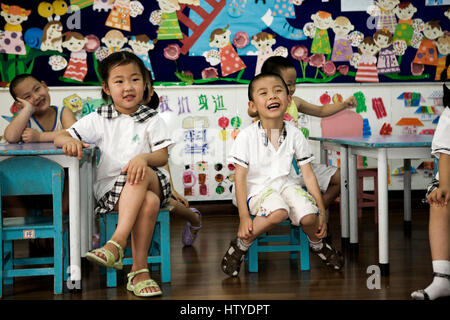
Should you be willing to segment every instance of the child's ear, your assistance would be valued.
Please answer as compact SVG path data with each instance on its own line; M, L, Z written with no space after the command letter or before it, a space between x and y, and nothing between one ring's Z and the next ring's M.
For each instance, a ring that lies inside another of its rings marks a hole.
M102 88L105 93L109 96L110 95L110 91L106 82L104 81L102 81Z
M248 108L249 106L250 111L252 111L252 113L257 114L257 109L255 103L253 101L249 101L248 104Z

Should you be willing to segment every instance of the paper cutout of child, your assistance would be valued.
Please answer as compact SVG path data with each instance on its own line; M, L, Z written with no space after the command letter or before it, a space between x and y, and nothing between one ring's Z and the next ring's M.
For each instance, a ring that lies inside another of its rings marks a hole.
M343 16L338 16L334 21L331 27L335 34L335 35L331 60L337 62L348 62L353 54L353 50L351 45L351 41L347 37L350 32L354 30L354 26L347 17Z
M327 12L323 11L319 11L315 14L311 15L311 19L314 21L314 25L316 28L313 40L311 47L311 53L323 54L327 54L331 53L331 49L330 42L327 30L329 28L333 25L333 20L331 14Z
M155 79L153 70L151 64L150 58L148 54L150 50L154 49L154 43L148 36L144 34L132 36L128 43L131 47L134 53L143 61L145 66L150 72L153 80Z
M358 50L361 55L358 66L355 78L355 81L362 82L373 82L377 83L379 82L377 66L377 59L376 54L378 53L379 49L372 37L368 36L363 39L363 40L358 47Z
M274 55L274 51L272 50L272 46L276 44L275 35L264 32L260 32L252 37L251 44L256 47L258 56L256 65L255 76L261 72L261 68L265 60Z
M82 82L83 82L88 70L87 61L87 54L84 47L88 40L79 33L77 32L66 32L63 44L62 42L62 46L71 51L70 59L67 67L63 76L65 78L67 78Z
M1 8L2 10L0 14L5 19L6 23L4 30L3 35L0 39L0 53L3 53L17 55L25 55L26 53L25 45L23 40L22 29L21 23L27 20L32 10L27 10L15 5L6 5L2 3Z
M413 36L414 32L412 25L412 18L417 9L414 5L408 1L406 2L402 2L398 4L398 6L393 9L394 12L397 16L399 20L394 32L393 41L394 42L397 40L404 40L409 47L411 44L411 40Z
M377 68L379 74L383 74L396 73L400 72L400 68L392 46L392 34L386 29L376 31L373 37L376 44L380 50L378 57L378 61Z
M157 31L157 39L160 40L178 39L182 39L183 37L178 20L177 16L176 11L181 9L179 5L178 0L158 0L159 5L161 10L161 18L159 23L159 27Z
M425 37L421 40L420 46L412 63L418 64L429 65L437 66L438 62L438 54L435 40L444 34L439 23L439 21L432 20L425 23L423 33Z

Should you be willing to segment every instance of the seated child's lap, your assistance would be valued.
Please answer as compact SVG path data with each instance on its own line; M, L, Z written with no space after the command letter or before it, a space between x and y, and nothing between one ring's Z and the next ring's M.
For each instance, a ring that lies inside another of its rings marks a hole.
M292 224L299 225L301 219L305 216L311 214L318 214L318 209L313 198L304 190L299 186L293 185L285 188L280 192L278 192L269 187L264 189L258 194L252 197L248 201L248 206L250 214L257 216L267 216L277 210L283 209L287 211Z

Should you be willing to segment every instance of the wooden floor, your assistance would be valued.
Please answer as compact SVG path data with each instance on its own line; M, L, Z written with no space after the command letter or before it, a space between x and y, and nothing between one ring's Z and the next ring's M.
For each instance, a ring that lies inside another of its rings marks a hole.
M430 283L432 276L431 262L428 238L428 207L420 202L422 192L413 197L413 213L412 232L410 236L405 235L403 228L403 212L401 199L390 201L389 207L390 251L390 276L381 278L381 288L369 290L366 283L370 275L366 272L368 267L378 263L377 227L374 223L373 209L367 209L359 225L359 249L357 255L344 250L346 267L340 272L332 271L322 264L316 256L311 255L311 270L300 272L297 263L290 262L288 253L262 253L259 260L260 268L259 273L248 273L246 264L242 266L240 275L236 278L229 278L220 270L220 262L229 242L236 234L238 223L238 216L232 204L195 205L203 214L203 227L196 242L193 247L182 247L181 234L186 222L172 219L171 226L171 257L172 279L171 283L161 285L163 296L151 300L349 300L409 300L411 291L424 287ZM16 278L14 286L4 287L3 300L119 300L138 299L125 289L125 277L130 267L119 273L118 288L106 288L105 276L99 275L99 267L84 263L82 293L71 293L66 289L63 295L53 295L53 277ZM330 211L330 228L335 246L341 248L338 206L333 206ZM152 277L159 282L161 276L155 272Z

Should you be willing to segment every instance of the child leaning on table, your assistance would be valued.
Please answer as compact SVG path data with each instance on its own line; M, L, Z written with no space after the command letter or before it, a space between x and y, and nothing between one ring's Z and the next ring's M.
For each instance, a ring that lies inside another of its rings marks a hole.
M118 224L112 237L102 248L96 249L86 254L87 259L102 266L122 269L123 250L130 234L133 261L126 288L137 296L144 297L161 295L162 291L156 282L150 278L147 262L147 257L159 208L168 204L171 195L171 191L168 172L163 168L168 159L168 147L172 144L167 127L156 111L150 106L141 105L142 101L149 101L148 97L156 94L149 84L148 73L141 59L132 53L123 51L113 53L103 60L99 66L99 73L102 79L102 96L105 101L112 100L111 104L102 106L92 113L80 119L69 129L55 138L55 145L62 148L65 154L81 158L83 148L93 143L100 149L101 153L94 190L97 201L96 213L106 213L114 210L118 211Z
M11 121L5 129L4 134L5 139L10 143L17 143L21 141L26 143L33 142L53 142L54 137L59 133L70 127L76 120L74 115L70 109L63 107L59 107L52 105L48 87L44 82L29 74L19 74L11 82L9 88L10 93L20 111ZM26 216L29 209L36 208L36 203L38 208L51 208L51 200L49 204L44 201L31 200L28 196L26 201L21 197L5 197L5 206L7 209L6 215L11 216ZM63 212L68 213L68 196L67 179L66 177L63 196Z
M238 276L241 263L247 250L255 239L289 217L293 225L301 225L309 239L311 250L318 254L325 263L337 270L341 269L343 262L342 255L323 240L327 233L325 210L317 181L310 164L313 158L308 142L300 131L290 123L282 119L292 99L284 80L278 74L261 73L250 82L248 91L249 97L249 107L260 119L239 133L231 149L228 160L236 165L235 189L240 221L236 239L232 240L222 260L221 267L228 276ZM299 166L309 193L303 190L298 181L289 175L294 156ZM250 214L255 217L252 221Z
M428 187L427 194L427 199L430 206L429 231L429 239L431 251L433 274L434 277L432 282L427 288L415 291L410 296L416 300L433 300L440 297L450 296L450 189L450 109L449 105L450 91L444 84L444 103L446 107L444 111L440 116L439 121L432 142L432 154L439 159L439 168L436 176Z

